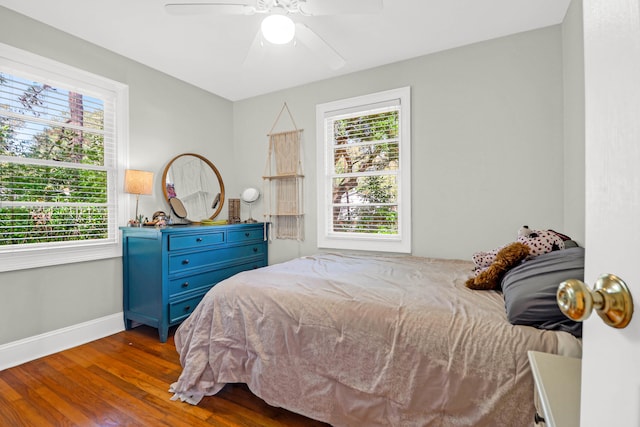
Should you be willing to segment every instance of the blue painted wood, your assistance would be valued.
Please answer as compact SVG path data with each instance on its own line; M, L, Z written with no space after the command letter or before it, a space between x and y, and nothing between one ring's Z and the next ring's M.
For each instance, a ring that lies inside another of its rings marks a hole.
M123 247L123 309L126 330L139 324L143 324L158 328L160 342L166 342L169 328L184 321L195 308L206 292L219 282L241 271L263 267L268 264L268 243L265 238L267 234L263 223L207 226L193 225L160 228L148 227L121 227Z

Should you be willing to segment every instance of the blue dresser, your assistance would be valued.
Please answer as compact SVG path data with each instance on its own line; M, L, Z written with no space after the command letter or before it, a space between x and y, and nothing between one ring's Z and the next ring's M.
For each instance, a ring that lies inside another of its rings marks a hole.
M161 343L167 341L169 327L183 322L195 308L206 292L219 282L239 272L266 266L268 262L268 249L265 224L261 223L206 226L194 225L159 228L149 227L121 227L123 240L123 290L125 328L130 330L136 322L158 328Z

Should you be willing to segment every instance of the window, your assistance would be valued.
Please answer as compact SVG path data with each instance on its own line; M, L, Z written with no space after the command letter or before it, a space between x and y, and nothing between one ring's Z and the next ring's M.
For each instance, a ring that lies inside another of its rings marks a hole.
M318 105L316 111L318 155L318 246L328 248L398 252L411 252L410 158L410 87L387 91Z
M119 201L118 178L126 145L127 89L125 85L4 45L0 44L0 271L120 256L118 219L124 204Z

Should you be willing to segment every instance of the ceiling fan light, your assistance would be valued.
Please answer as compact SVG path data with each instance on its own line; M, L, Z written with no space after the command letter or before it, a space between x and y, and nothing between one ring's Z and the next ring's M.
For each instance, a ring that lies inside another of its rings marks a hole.
M285 44L289 42L294 38L295 32L295 24L288 16L277 14L273 14L264 18L261 25L261 30L264 38L271 43L276 44Z

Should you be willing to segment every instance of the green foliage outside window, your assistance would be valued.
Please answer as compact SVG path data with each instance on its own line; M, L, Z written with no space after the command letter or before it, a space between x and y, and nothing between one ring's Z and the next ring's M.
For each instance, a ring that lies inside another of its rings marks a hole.
M398 234L397 189L396 172L398 168L399 155L398 130L399 122L398 111L390 111L381 113L336 120L333 123L334 146L333 215L333 231L355 233Z
M46 243L73 240L106 239L109 214L107 207L107 173L104 167L104 137L103 133L104 111L100 101L46 85L30 82L15 76L0 74L0 88L4 94L0 98L0 245Z

